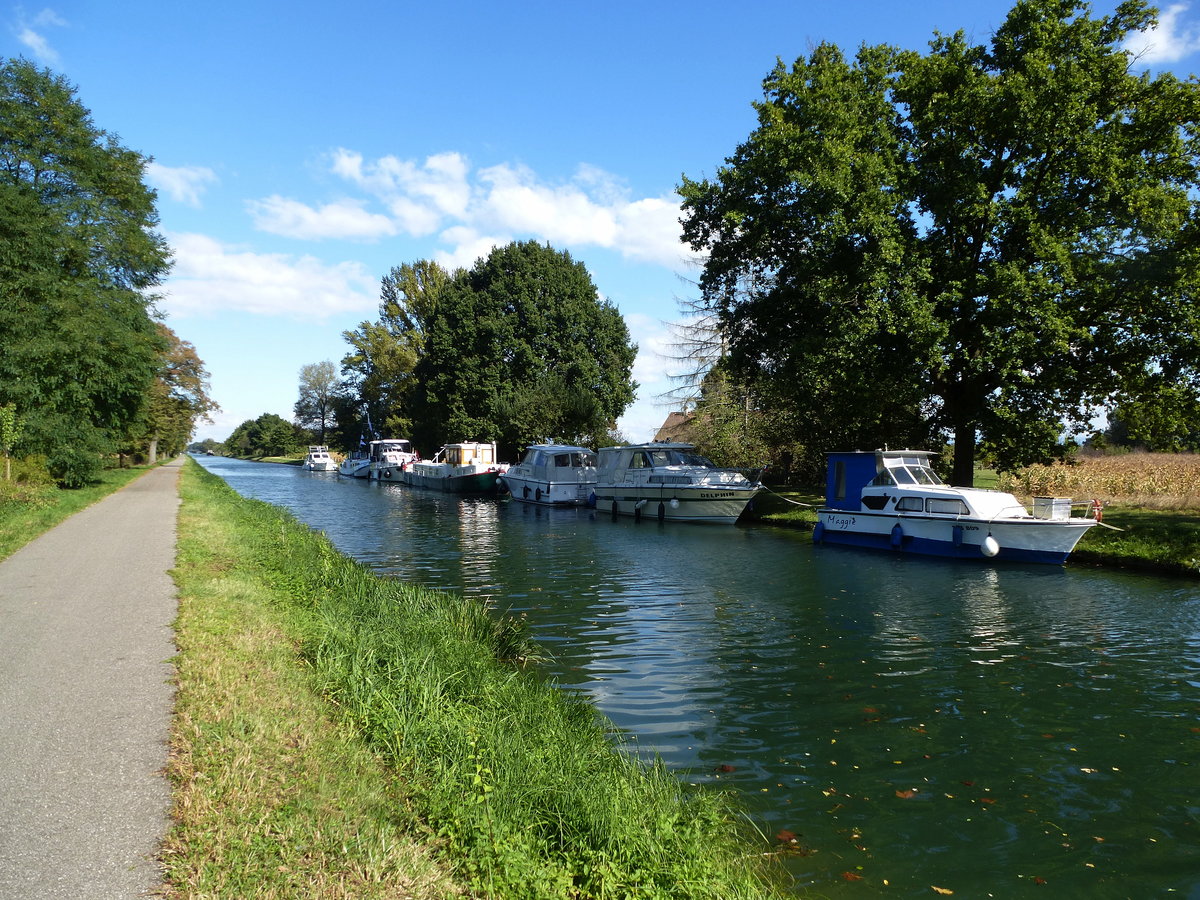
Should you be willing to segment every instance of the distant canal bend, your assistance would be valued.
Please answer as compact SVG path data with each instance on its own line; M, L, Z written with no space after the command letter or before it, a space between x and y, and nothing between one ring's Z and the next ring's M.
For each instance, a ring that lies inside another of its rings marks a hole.
M958 897L1200 897L1200 591L1193 582L1081 568L990 566L812 546L807 534L767 528L636 523L585 510L545 510L506 501L458 498L272 465L205 457L198 461L243 494L286 507L350 555L387 574L483 598L499 610L526 613L534 639L555 657L548 668L564 687L582 691L611 719L688 780L736 790L763 830L795 850L785 860L802 895L929 897L948 890Z

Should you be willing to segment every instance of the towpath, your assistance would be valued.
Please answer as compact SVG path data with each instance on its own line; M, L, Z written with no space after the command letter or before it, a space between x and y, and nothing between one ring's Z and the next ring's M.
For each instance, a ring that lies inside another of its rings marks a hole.
M0 900L124 900L151 895L161 881L155 855L169 823L169 786L164 774L173 692L171 684L176 591L168 572L174 565L180 460L152 470L102 501L78 513L0 563Z

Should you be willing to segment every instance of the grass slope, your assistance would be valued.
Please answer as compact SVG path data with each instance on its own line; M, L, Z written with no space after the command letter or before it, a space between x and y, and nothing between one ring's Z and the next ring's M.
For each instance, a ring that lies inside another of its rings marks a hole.
M645 766L619 748L619 739L587 703L524 670L519 661L530 652L518 621L494 617L476 602L378 577L274 506L240 498L219 479L190 464L184 472L180 528L179 707L173 741L176 824L165 857L172 896L452 896L457 891L498 898L761 898L781 896L766 865L765 846L724 796L689 788L659 766Z

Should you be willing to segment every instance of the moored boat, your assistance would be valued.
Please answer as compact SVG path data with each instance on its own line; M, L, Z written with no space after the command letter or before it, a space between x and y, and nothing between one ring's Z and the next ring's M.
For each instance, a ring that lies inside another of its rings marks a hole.
M594 452L584 447L556 444L539 444L528 447L521 461L500 476L505 486L515 500L536 504L566 506L587 504L591 500L597 476L597 458Z
M1094 518L1071 517L1071 498L1035 497L1032 513L1010 493L945 485L930 466L930 451L891 451L828 453L826 503L819 511L813 542L858 546L945 557L1063 564L1086 530L1098 523Z
M315 446L308 446L308 451L302 467L311 471L336 471L338 467L337 463L330 455L326 446Z
M420 458L414 450L410 441L403 439L387 439L370 442L368 452L370 469L368 477L376 480L401 482L404 470Z
M414 461L404 469L400 477L403 482L411 486L453 493L495 493L499 486L499 477L509 469L508 464L497 461L496 443L465 442L443 446L431 461Z
M365 446L357 450L353 451L343 459L338 468L339 475L360 478L368 478L370 473L370 456L369 451Z
M601 448L598 452L599 465L595 493L597 509L617 515L652 518L664 521L706 522L733 524L762 488L760 483L751 481L735 470L718 468L709 460L697 454L693 444L674 442L651 443Z

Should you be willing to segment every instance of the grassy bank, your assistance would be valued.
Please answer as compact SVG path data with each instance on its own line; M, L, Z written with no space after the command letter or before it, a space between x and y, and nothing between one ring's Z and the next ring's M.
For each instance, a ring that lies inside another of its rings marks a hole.
M179 549L179 690L172 763L177 821L164 859L173 896L450 896L602 898L758 898L776 896L762 851L767 848L720 795L690 789L665 770L638 763L588 704L525 670L520 660L530 652L519 622L489 614L480 604L376 576L273 506L240 498L219 479L190 464L183 473Z
M52 485L24 485L0 482L0 559L4 559L27 543L75 513L93 504L146 472L149 466L103 470L97 482L79 489L64 490Z

